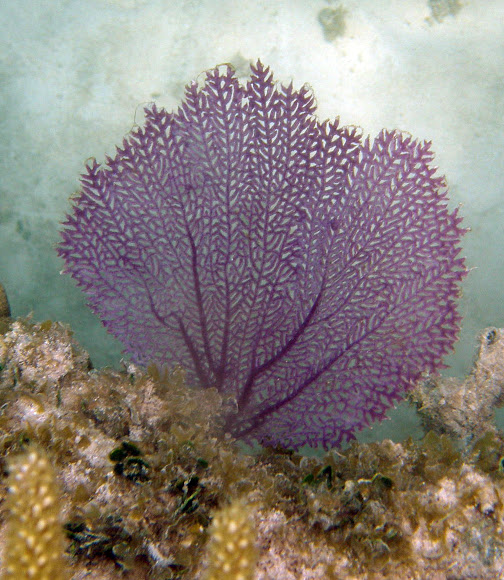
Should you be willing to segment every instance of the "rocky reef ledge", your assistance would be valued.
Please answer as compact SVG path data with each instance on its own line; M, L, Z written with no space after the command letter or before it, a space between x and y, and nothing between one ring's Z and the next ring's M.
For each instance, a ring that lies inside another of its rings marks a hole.
M421 441L358 443L313 458L274 448L246 454L239 444L222 431L223 417L234 405L213 390L199 391L185 386L183 369L141 369L126 362L122 371L92 368L87 353L76 343L69 328L61 323L10 319L6 308L0 323L0 448L4 475L23 462L23 455L37 449L35 460L45 468L45 456L52 465L60 495L59 510L66 541L67 577L75 579L143 578L156 579L370 579L492 579L504 577L504 438L494 425L494 408L504 403L504 330L487 329L482 333L478 358L471 375L463 381L429 376L409 396L417 406L428 432ZM4 500L11 492L5 476L0 489L0 540L4 570L14 510Z

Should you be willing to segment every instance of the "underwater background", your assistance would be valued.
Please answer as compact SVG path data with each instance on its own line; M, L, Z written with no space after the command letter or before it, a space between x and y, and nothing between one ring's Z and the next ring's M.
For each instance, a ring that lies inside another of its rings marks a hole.
M504 327L504 162L504 0L349 0L341 2L307 0L234 2L230 0L73 0L63 1L4 2L0 8L3 33L0 42L1 102L0 135L0 280L6 288L14 317L33 313L33 320L53 319L69 323L96 366L119 365L121 345L108 336L69 277L59 276L62 265L54 250L60 222L69 208L68 197L79 189L79 176L90 157L102 162L143 117L143 106L153 101L170 110L178 106L186 84L217 64L230 62L241 76L247 76L249 62L260 58L284 84L292 81L297 88L308 82L315 95L320 119L339 117L343 125L357 125L373 137L383 128L404 130L418 139L432 140L438 166L447 179L452 207L460 204L465 226L472 228L462 241L470 272L465 281L459 309L464 318L460 339L452 356L446 358L446 375L462 376L470 370L479 331L488 326ZM394 420L359 436L366 440L391 437L397 440L422 433L411 409L404 405L390 414Z

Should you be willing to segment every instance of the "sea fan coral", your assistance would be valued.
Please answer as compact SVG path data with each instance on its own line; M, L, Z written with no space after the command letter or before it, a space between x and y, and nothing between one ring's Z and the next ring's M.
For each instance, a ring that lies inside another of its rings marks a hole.
M358 130L316 120L314 100L308 88L276 85L269 69L257 62L245 87L240 84L230 66L208 71L204 85L189 84L182 106L173 115L154 106L146 109L145 127L136 128L102 167L95 161L88 166L72 211L64 223L59 251L68 272L85 292L92 308L138 364L180 364L187 369L190 383L234 396L239 411L228 418L227 428L238 437L296 448L304 444L331 446L353 436L354 432L380 417L423 372L436 370L455 341L459 323L456 307L458 284L466 272L458 243L464 231L457 211L449 212L444 179L435 175L429 143L420 143L400 133L384 131L374 140L362 140Z

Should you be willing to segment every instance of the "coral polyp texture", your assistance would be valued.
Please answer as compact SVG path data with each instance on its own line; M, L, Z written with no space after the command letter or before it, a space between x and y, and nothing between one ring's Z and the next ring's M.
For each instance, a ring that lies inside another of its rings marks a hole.
M209 557L209 564L203 578L207 580L254 580L256 568L257 555L255 526L250 513L250 508L242 501L236 500L215 514L210 529L210 539L208 547Z
M60 519L60 494L53 468L46 454L35 446L31 446L27 451L13 458L9 463L10 474L7 482L9 491L6 503L8 518L2 580L64 580L71 577L66 569L63 553L65 548L63 529Z
M340 127L338 120L320 122L315 115L314 97L305 85L299 90L275 83L271 71L258 61L244 86L228 65L207 72L204 83L191 82L179 110L171 114L153 105L145 110L145 126L136 128L102 166L93 160L82 177L82 186L64 223L58 252L65 262L65 270L87 294L89 304L138 365L180 365L187 370L189 384L206 389L213 388L235 399L237 411L229 414L225 428L237 437L287 447L338 445L372 421L383 418L388 408L424 373L437 370L456 339L459 323L456 307L459 283L466 272L459 244L464 231L458 212L448 210L445 180L436 174L430 145L397 132L382 131L374 140L363 139L355 127Z

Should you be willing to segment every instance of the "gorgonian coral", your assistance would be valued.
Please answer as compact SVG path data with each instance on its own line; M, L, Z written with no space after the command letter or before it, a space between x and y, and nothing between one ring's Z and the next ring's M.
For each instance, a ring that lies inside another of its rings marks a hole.
M276 85L269 69L258 62L251 70L251 78L243 87L229 66L208 71L204 84L190 83L180 109L172 114L153 106L146 109L145 127L136 128L103 167L93 161L82 178L82 188L64 224L58 251L68 272L85 292L91 306L111 333L120 339L136 363L181 364L188 370L190 383L235 396L238 412L228 418L227 428L237 436L290 447L336 445L373 420L381 418L394 401L426 371L435 371L455 341L459 323L456 307L458 285L466 272L459 245L464 230L457 212L448 210L444 178L435 175L430 146L399 133L384 131L374 140L362 140L358 130L315 118L314 100L308 88Z

